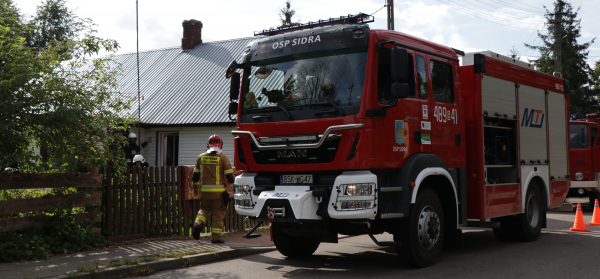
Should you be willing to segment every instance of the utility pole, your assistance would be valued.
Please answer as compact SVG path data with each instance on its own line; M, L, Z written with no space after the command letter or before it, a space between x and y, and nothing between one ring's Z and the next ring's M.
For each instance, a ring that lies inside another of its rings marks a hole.
M554 50L556 67L556 71L561 78L562 76L562 52L561 48L562 42L562 16L564 13L562 12L563 8L563 4L562 0L558 0L558 9L555 13L550 15L554 15L554 21L551 22L554 24Z
M394 15L393 0L387 0L387 6L386 4L387 10L387 29L390 30L394 30Z

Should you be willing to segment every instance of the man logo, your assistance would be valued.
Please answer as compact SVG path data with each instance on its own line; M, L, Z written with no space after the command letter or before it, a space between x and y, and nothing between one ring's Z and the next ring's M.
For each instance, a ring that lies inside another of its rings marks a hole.
M307 156L307 150L279 150L281 151L277 151L277 158L306 158Z
M523 119L521 125L522 126L526 127L541 128L543 124L544 118L544 114L542 110L537 110L533 109L529 110L528 108L524 108Z

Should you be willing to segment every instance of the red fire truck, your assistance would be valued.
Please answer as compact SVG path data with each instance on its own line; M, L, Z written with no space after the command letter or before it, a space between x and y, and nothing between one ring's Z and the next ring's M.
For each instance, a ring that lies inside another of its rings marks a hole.
M570 125L570 144L569 155L570 163L571 185L567 197L588 197L590 206L594 206L594 200L599 198L598 192L600 191L598 183L600 180L600 155L600 142L597 142L599 121L596 114L588 114L586 119L578 119L573 115Z
M489 227L501 239L515 238L525 241L536 240L545 224L546 209L561 206L569 188L568 169L568 99L564 92L564 80L534 70L530 65L489 52L469 54L399 32L369 29L370 15L361 14L315 22L295 27L257 32L260 36L245 49L242 63L232 62L226 76L232 78L229 114L237 114L237 130L231 132L235 137L235 167L245 172L234 180L236 213L263 221L271 220L273 241L279 251L287 257L309 256L315 252L321 242L337 243L339 235L367 234L380 246L394 246L398 254L407 264L422 267L434 264L443 246L460 246L462 242L462 227ZM393 241L378 241L375 235L386 232L393 234ZM459 55L463 56L463 66L459 66ZM252 230L245 237L256 237Z

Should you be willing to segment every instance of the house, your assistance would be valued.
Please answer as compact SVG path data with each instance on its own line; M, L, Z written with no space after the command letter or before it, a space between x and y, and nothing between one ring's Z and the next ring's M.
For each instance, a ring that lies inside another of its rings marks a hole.
M183 36L181 46L141 52L139 54L140 96L140 131L137 127L130 129L140 137L141 142L148 141L148 145L142 150L142 155L151 166L177 165L193 165L198 155L206 150L207 139L215 133L224 139L223 153L229 157L232 164L234 152L231 130L235 130L235 120L231 120L228 115L229 89L230 80L225 78L226 67L234 60L240 61L243 50L254 39L253 37L203 43L201 37L203 23L194 19L183 21ZM138 118L136 53L115 56L115 61L121 64L123 75L118 78L119 92L135 102L132 105L131 116Z

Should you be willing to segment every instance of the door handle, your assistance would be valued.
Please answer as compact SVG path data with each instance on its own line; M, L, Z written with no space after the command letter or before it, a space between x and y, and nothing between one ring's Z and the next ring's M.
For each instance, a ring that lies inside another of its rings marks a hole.
M456 133L455 136L455 145L457 146L461 146L461 135L460 133Z
M414 133L414 140L415 144L421 144L421 130L415 130Z

